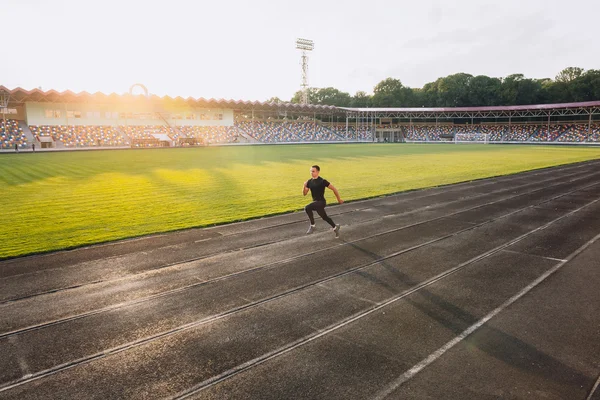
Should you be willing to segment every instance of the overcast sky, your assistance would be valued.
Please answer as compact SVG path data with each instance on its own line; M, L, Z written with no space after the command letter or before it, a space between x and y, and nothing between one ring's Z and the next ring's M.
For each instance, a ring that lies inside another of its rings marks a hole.
M507 0L501 1L467 0L442 1L434 0L349 0L341 1L319 0L188 1L120 0L0 0L3 50L0 54L0 84L12 89L16 87L112 93L125 93L133 83L143 83L153 94L263 101L275 95L288 101L301 84L300 52L295 49L295 39L299 37L315 40L315 48L309 58L309 83L311 87L333 87L354 94L358 89L371 93L375 84L388 77L398 78L406 86L419 87L440 77L460 72L498 77L520 72L530 78L553 78L565 67L574 66L600 70L600 45L598 27L600 0Z

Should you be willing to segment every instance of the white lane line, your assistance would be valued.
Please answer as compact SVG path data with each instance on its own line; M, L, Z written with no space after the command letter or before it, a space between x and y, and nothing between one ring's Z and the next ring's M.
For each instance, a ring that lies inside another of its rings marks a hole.
M16 355L17 355L17 360L23 376L24 378L29 377L32 375L30 371L29 367L25 359L22 354L21 350L17 342L19 338L15 337L10 337L9 339L9 343L14 347Z
M599 376L595 384L591 390L589 394L586 399L587 400L591 400L594 395L596 391L600 386L600 376Z
M7 336L23 333L79 319L128 306L134 305L184 291L196 287L212 283L248 273L270 268L311 255L327 251L336 247L343 246L406 229L438 220L449 219L453 216L479 208L539 191L544 189L534 189L534 190L504 199L497 200L430 219L414 223L350 241L323 248L312 252L304 253L285 259L276 261L211 279L163 292L143 298L112 305L91 311L82 313L11 331L0 333L0 339ZM131 280L131 276L121 278L105 281L98 281L68 288L54 290L46 293L47 294L69 289L74 289L93 284ZM481 223L473 224L472 227L479 227L530 208L536 208L531 205ZM540 205L581 190L579 188L542 201ZM0 306L44 294L44 292L39 294L6 301L0 301ZM192 258L192 260L177 262L169 266L176 266L198 261ZM597 182L583 187L597 186ZM412 250L419 247L407 249ZM213 257L209 255L205 258Z
M447 270L424 282L367 310L358 313L346 319L339 323L299 339L280 348L267 353L205 380L169 398L178 400L187 398L209 387L217 384L256 366L294 350L369 315L449 276L469 265L497 253L529 236L534 233L544 229L556 222L573 214L590 205L597 203L600 199L597 199L552 221L491 250L448 270ZM600 236L599 234L570 255L567 260L572 259ZM554 267L539 278L540 282L558 268ZM510 300L516 301L517 294L498 308L506 308ZM497 314L496 310L487 315L493 314L490 318ZM442 355L447 349L439 354L436 358ZM453 347L462 338L448 348ZM412 376L426 366L426 364L416 372ZM322 281L327 282L333 278ZM441 351L439 349L434 355ZM404 383L408 378L398 385ZM396 389L392 388L390 393ZM481 325L477 325L473 330ZM435 358L429 362L433 362Z
M505 249L504 252L507 252L517 254L526 255L530 256L544 259L552 261L563 262L567 261L565 260L567 259L558 259L556 258L543 256L535 254L531 254L518 251Z
M378 400L386 398L400 386L408 381L425 368L434 362L449 350L487 322L501 312L518 300L550 276L600 238L599 234L586 243L569 256L566 260L562 261L539 277L518 293L480 320L468 328L459 335L418 363L408 370L397 379L377 394L374 398Z
M191 329L197 326L218 320L252 307L269 302L316 285L333 280L341 276L348 275L356 271L405 253L428 245L476 228L476 226L464 229L391 254L369 263L326 278L322 280L298 287L269 298L235 308L225 312L183 325L174 329L128 343L88 356L52 367L52 368L34 373L26 379L22 378L0 387L0 393L18 386L88 363L110 355L116 354L158 339ZM534 233L599 201L600 199L593 201L555 219L498 247L473 258L468 261L442 273L391 299L380 305L321 332L316 335L310 335L272 352L245 363L238 367L193 387L191 392L175 396L175 398L183 398L252 367L263 363L272 358L279 356L355 321L403 298L452 274L467 265L492 255ZM530 205L479 224L479 227L534 207L534 205ZM548 202L585 188L598 185L598 183L593 183L553 197L537 204ZM412 226L420 225L425 222L421 222L388 231L392 232ZM446 217L436 217L427 222L445 218ZM465 211L463 210L448 215L458 214ZM498 200L486 204L492 204L503 200Z

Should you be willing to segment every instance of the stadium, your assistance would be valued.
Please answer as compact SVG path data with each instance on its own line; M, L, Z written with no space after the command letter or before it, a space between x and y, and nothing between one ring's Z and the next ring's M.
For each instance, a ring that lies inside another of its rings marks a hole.
M0 234L0 400L76 399L600 399L600 100L546 104L457 107L365 107L308 103L306 56L303 52L303 89L300 102L232 100L150 95L145 85L133 84L126 95L0 87L0 197L4 216ZM309 200L319 201L308 180L317 168L334 185L337 204L326 205L333 229L320 219L308 226ZM312 41L298 39L299 50L312 51Z
M180 147L217 144L237 144L349 142L443 142L582 144L590 145L600 143L600 101L562 104L511 106L443 108L350 108L304 104L262 102L149 96L145 86L137 84L145 90L145 95L132 95L127 95L78 93L49 91L0 88L3 115L0 148L6 150L153 147Z

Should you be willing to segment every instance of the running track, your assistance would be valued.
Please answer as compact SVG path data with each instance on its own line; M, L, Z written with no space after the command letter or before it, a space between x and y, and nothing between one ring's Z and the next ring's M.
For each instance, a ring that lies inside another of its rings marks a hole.
M144 399L153 398L226 399L471 399L524 398L600 400L600 160L333 206L327 211L342 228L339 240L317 218L318 233L306 236L306 215L297 213L206 229L198 229L0 262L0 399Z

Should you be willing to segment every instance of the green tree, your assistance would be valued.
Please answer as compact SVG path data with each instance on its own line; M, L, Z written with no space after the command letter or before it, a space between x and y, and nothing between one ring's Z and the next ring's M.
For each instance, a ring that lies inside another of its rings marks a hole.
M403 86L400 80L392 78L387 78L376 85L374 89L374 94L372 98L372 105L376 107L406 107L411 105L413 94L411 89Z
M439 107L441 104L439 98L439 94L438 85L441 79L439 79L434 82L430 82L424 85L422 89L419 97L420 103L416 104L425 107Z
M571 99L576 102L591 101L600 99L600 70L589 70L578 77L567 83Z
M329 88L316 89L311 99L311 104L328 105L333 105L341 107L346 107L350 106L352 98L349 93L343 92L339 90L332 87L327 87Z
M317 90L317 89L313 88L309 88L307 89L308 93L308 100L310 104L315 104L315 94ZM294 95L291 100L291 104L292 103L300 104L302 99L302 91L297 91Z
M584 69L577 67L569 67L564 69L556 76L555 81L560 82L568 83L578 78L583 74L584 70Z
M450 75L439 80L437 85L438 89L438 98L441 106L450 107L471 106L469 91L470 93L470 83L473 76L465 73L457 73L459 74Z
M352 98L351 102L351 106L354 107L359 108L363 108L370 107L371 105L372 99L370 95L363 91L358 91Z
M542 85L540 81L525 78L523 74L512 74L502 80L502 83L500 93L503 105L514 105L537 104L543 97Z
M469 83L469 104L472 106L491 106L500 105L501 101L499 94L502 82L499 78L494 78L482 75L480 75L472 78Z

